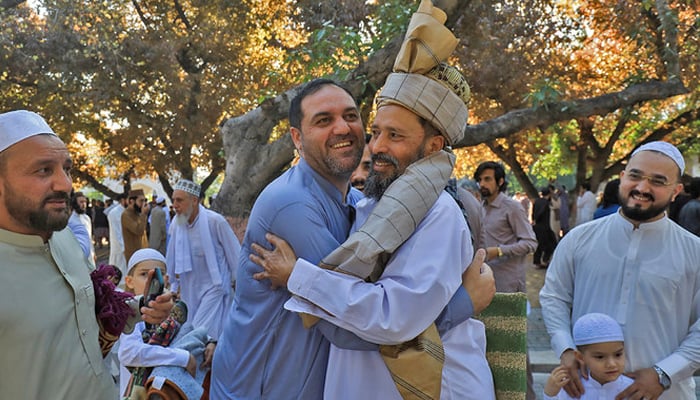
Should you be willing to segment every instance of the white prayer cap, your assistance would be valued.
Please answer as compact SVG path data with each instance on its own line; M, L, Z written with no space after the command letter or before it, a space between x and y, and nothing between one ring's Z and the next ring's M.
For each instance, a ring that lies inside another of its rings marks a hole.
M684 172L685 166L684 158L678 149L673 145L667 142L659 141L655 141L643 145L638 148L632 153L632 157L638 153L642 151L655 151L663 154L672 159L676 163L680 170L681 176Z
M145 249L140 249L133 253L129 260L127 267L127 273L129 273L133 267L137 264L141 262L150 260L153 261L161 261L165 266L166 262L165 257L158 251L154 249L148 248L143 248Z
M184 191L198 198L200 197L201 193L201 186L191 181L184 179L180 179L174 187L174 190L179 190Z
M23 110L18 110L0 114L0 152L21 141L30 137L41 134L50 134L56 136L55 132L51 129L43 118L34 112Z
M161 196L158 196L156 199L156 204L160 204L166 201L165 197Z
M582 316L574 323L573 332L574 343L578 346L607 342L624 342L624 338L622 330L619 324L611 317L605 314L599 313L590 313Z

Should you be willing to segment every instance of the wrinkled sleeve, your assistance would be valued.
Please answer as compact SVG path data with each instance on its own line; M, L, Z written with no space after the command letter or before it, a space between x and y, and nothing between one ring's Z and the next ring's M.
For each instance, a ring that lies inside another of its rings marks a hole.
M529 222L525 210L519 205L517 204L508 210L506 217L510 226L514 234L517 238L517 242L510 244L500 244L501 249L506 256L522 256L534 252L537 247L537 241L532 226Z
M157 345L150 345L142 341L141 334L144 328L144 324L139 322L131 334L122 334L120 338L120 342L118 354L119 362L123 365L129 367L152 367L164 365L177 366L185 368L189 360L190 354L187 350L170 347L164 347Z
M241 246L233 230L227 221L223 218L221 218L216 225L217 235L223 249L228 269L232 280L231 284L233 285L236 275L239 257L241 250Z
M576 349L572 335L571 313L573 301L574 285L574 268L573 257L574 251L570 244L575 241L574 236L568 234L560 242L555 251L546 274L544 285L540 292L540 300L543 316L547 331L551 338L551 345L553 350L558 357L567 349Z
M286 309L310 313L352 332L365 340L380 344L398 344L414 338L431 324L443 310L461 283L461 274L467 259L471 260L471 251L467 252L465 243L469 243L469 234L463 222L444 213L429 213L411 238L392 256L378 282L369 283L354 277L333 271L320 269L307 261L298 259L288 283L289 290L306 301L294 297L285 305ZM463 251L435 251L436 248L459 249ZM462 223L462 228L456 228L455 223ZM444 232L461 232L461 234L447 234Z
M683 339L678 349L662 360L655 363L670 376L672 383L692 376L696 370L700 369L700 274L695 273L694 276L695 283L692 297L691 314L690 318L692 323L687 334ZM688 249L689 253L687 257L695 262L700 259L700 252L697 247L694 249Z

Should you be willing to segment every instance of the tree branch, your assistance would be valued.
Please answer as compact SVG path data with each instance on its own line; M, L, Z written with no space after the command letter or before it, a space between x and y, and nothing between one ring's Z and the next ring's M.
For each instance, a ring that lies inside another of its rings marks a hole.
M668 79L678 78L681 76L680 71L680 66L678 54L678 44L677 42L678 30L673 13L666 0L656 0L655 2L661 26L661 30L663 46L660 50L661 56L665 63Z
M624 90L587 99L550 103L546 107L542 106L511 111L493 119L479 124L467 126L464 139L455 145L455 148L470 146L508 136L522 130L539 126L549 126L555 123L597 115L606 115L618 109L635 105L650 100L665 99L673 96L688 93L687 89L679 79L673 78L666 82L652 81L633 85Z
M191 31L192 27L188 20L182 7L182 6L178 0L174 0L174 5L180 19L185 25L187 29L187 30Z
M13 8L27 1L25 0L1 0L0 3L0 11L4 11L2 10L5 9Z

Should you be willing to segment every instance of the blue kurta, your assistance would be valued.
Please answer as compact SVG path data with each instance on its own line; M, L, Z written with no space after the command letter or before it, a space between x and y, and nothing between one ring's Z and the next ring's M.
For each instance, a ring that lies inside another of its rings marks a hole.
M283 306L291 294L285 289L271 290L269 280L257 281L251 276L263 270L249 259L252 243L265 244L265 233L270 232L288 241L298 256L316 264L347 238L351 225L351 208L362 196L359 191L351 188L345 200L340 191L318 174L303 160L267 186L255 202L248 224L240 256L234 300L217 347L212 369L211 399L322 399L329 344L318 326L308 329L304 328L297 314L284 310Z

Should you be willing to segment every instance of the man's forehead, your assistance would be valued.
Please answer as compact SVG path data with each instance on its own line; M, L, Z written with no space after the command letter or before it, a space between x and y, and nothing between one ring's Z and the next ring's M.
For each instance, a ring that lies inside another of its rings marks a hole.
M343 89L330 84L324 86L315 92L308 95L302 100L301 105L302 112L306 116L313 117L317 115L330 114L336 111L338 107L342 108L343 112L353 111L357 111L357 106L353 98Z
M654 151L641 151L631 157L627 167L629 169L633 169L648 173L653 173L657 174L670 175L675 172L679 172L679 168L675 161L666 155L662 153Z

